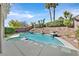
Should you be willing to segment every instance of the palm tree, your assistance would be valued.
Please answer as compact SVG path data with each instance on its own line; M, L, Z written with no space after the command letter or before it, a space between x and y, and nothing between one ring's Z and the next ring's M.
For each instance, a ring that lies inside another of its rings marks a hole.
M67 19L69 17L70 13L67 11L64 12L64 17Z
M45 8L49 9L50 19L52 23L52 16L51 11L51 7L50 3L45 3Z
M72 17L73 19L73 14L70 13L69 19L72 20L73 20Z
M50 4L53 9L53 19L55 22L55 10L57 5L58 7L58 3L50 3Z

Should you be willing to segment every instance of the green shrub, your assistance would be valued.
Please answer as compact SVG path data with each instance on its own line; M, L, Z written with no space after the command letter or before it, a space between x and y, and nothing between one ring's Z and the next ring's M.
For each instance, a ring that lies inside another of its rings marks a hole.
M72 27L73 25L73 21L72 21L68 19L67 19L63 21L63 24L67 27Z
M64 20L56 20L52 22L48 22L46 25L49 27L59 27L64 26L63 21Z
M11 34L15 33L15 29L11 28L7 28L6 26L5 30L5 34Z

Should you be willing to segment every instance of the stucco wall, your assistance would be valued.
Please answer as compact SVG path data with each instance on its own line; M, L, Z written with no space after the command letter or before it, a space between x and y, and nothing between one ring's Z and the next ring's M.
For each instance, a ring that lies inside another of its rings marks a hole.
M4 20L7 16L8 11L9 13L9 9L10 5L9 7L10 4L4 3L0 3L1 7L0 8L0 52L2 52L3 48L3 44L4 32Z
M1 52L1 4L0 6L0 54Z

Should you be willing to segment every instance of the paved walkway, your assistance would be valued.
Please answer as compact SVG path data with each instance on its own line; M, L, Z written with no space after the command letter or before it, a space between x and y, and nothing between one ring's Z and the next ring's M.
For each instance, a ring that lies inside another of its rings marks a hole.
M75 56L79 55L77 51L71 49L59 47L50 45L47 45L35 42L26 40L19 40L13 41L15 40L10 40L8 41L4 41L3 44L3 52L4 53L0 54L2 56Z

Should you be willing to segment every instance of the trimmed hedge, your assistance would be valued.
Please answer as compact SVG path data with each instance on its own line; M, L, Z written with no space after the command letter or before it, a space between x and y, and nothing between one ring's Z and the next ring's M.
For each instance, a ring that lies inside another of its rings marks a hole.
M15 33L15 29L11 28L7 28L6 26L5 30L5 34L11 34Z

